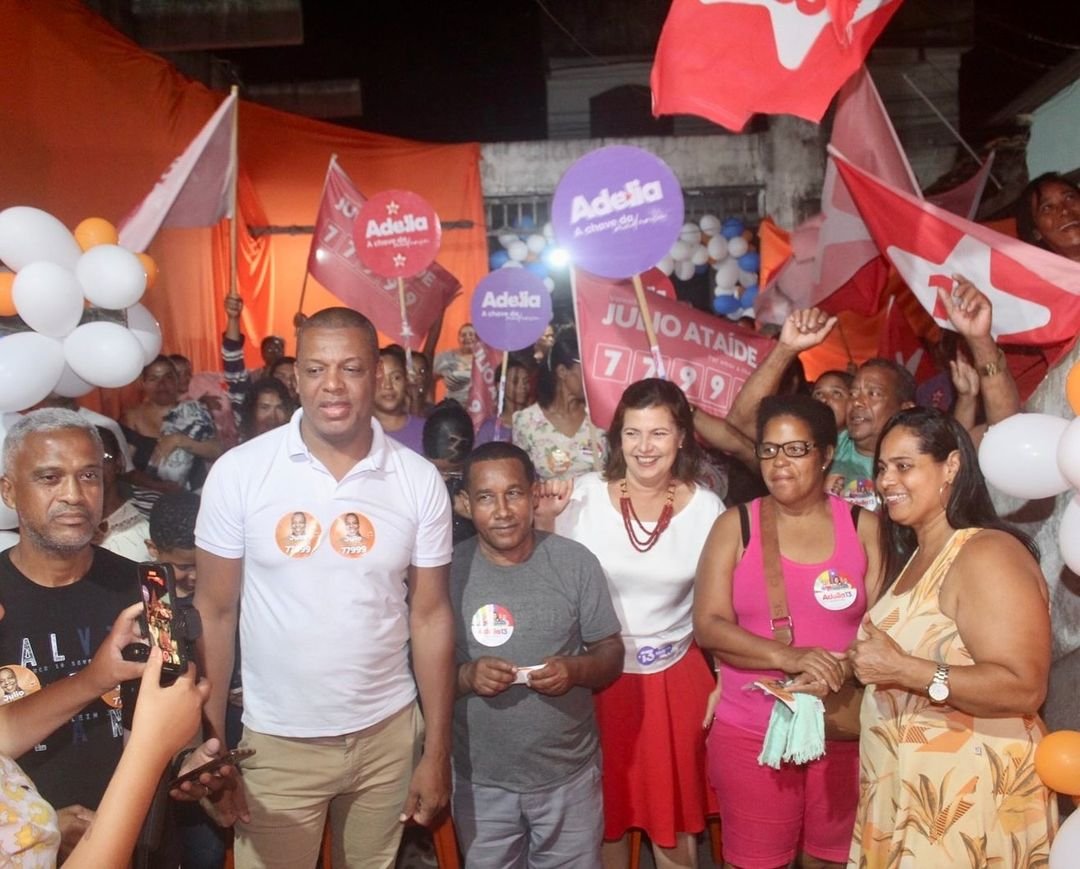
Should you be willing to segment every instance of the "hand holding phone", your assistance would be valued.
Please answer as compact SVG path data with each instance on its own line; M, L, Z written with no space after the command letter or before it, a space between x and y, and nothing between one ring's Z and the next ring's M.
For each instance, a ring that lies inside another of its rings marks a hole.
M256 754L255 749L233 749L225 754L172 779L169 784L169 790L177 789L186 782L197 782L203 774L214 774L224 766L237 766L239 762Z
M158 647L162 653L162 671L164 679L174 679L186 670L188 661L186 651L185 632L176 628L176 597L175 575L171 565L164 563L143 563L138 566L139 584L144 605L145 633L152 645Z

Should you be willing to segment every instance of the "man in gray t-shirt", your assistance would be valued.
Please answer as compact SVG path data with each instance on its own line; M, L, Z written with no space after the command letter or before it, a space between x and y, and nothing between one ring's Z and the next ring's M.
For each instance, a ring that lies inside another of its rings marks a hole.
M466 461L463 473L468 509L478 535L455 547L449 590L455 618L458 679L453 725L454 819L467 866L482 869L516 866L592 868L599 865L603 815L592 691L610 684L622 670L621 630L599 562L585 547L567 539L532 530L536 475L529 455L514 445L492 441L476 449Z

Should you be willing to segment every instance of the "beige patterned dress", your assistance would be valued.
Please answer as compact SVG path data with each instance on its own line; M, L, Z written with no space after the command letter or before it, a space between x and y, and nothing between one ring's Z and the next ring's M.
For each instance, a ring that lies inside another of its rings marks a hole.
M997 869L1046 867L1057 809L1049 791L1042 784L1034 768L1034 752L1045 728L1038 717L978 718L909 691L868 686L861 709L860 796L849 867L880 869L993 867ZM929 569L911 590L902 594L885 593L871 611L872 620L910 654L959 667L973 663L954 622L939 609L939 590L959 549L980 529L957 530Z

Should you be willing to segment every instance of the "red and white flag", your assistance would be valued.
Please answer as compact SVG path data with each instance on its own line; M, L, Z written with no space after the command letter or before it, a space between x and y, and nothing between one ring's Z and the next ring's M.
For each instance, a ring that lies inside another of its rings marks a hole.
M991 152L975 174L971 178L951 189L937 194L926 196L927 200L937 206L969 220L974 220L993 164L995 153ZM843 147L837 146L841 153L846 153Z
M436 263L417 275L404 279L405 295L409 334L403 333L397 278L385 278L364 267L356 253L353 228L361 207L366 199L333 157L328 168L326 182L316 221L308 262L309 273L345 304L365 314L382 333L398 338L400 343L413 349L421 349L425 335L461 288L460 282L449 272Z
M654 115L685 114L701 115L738 133L754 113L792 114L818 123L838 89L861 65L868 51L900 4L900 0L725 0L674 0L661 34L651 75Z
M883 182L844 159L840 153L832 151L836 164L880 250L888 257L910 289L939 326L952 329L938 295L938 289L951 290L953 274L963 275L988 296L993 306L992 335L1008 343L1046 345L1074 338L1080 329L1080 264L964 219Z
M225 217L231 217L235 211L234 195L237 164L233 139L238 99L231 93L219 107L184 151L161 177L147 196L119 225L119 245L132 251L140 252L145 250L161 227L193 227L212 226Z

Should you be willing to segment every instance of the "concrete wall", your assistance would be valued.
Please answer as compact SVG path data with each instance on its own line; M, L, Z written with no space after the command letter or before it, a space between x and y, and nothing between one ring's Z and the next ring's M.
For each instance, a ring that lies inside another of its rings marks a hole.
M768 133L740 135L653 137L622 139L583 139L487 144L482 147L481 173L484 196L551 195L564 171L578 158L601 146L616 144L634 145L656 154L670 166L684 189L697 187L759 185L764 189L764 211L783 226L792 226L816 210L824 173L824 140L818 126L790 117L775 117Z

